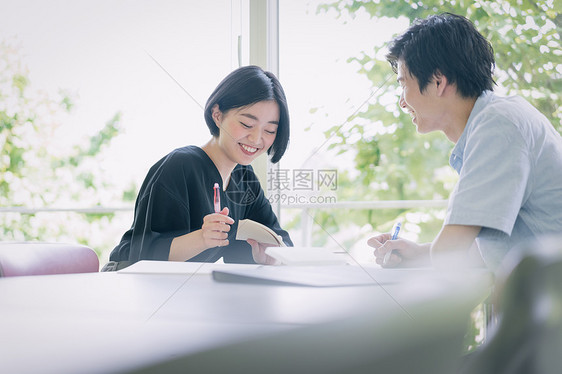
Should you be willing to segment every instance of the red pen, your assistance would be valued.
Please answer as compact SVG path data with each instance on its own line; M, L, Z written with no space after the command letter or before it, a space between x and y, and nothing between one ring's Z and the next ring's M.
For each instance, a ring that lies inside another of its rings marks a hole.
M220 197L219 184L217 183L215 183L213 188L214 190L214 209L215 213L219 213L221 211L220 202Z

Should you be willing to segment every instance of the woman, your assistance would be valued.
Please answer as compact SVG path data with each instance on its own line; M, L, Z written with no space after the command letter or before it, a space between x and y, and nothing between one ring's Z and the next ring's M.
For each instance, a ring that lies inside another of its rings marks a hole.
M274 164L280 160L286 149L289 139L289 117L286 99L281 85L274 75L255 66L246 66L233 71L219 84L206 103L204 118L213 137L202 147L188 146L174 150L151 168L137 196L133 226L123 235L120 243L112 252L106 270L116 270L140 260L200 261L213 262L222 257L225 262L252 263L270 263L271 259L264 254L265 246L249 239L247 243L235 240L236 226L240 219L251 219L269 227L281 236L287 245L293 245L287 231L283 231L249 163L266 151ZM215 212L214 205L214 184L218 182L221 207Z

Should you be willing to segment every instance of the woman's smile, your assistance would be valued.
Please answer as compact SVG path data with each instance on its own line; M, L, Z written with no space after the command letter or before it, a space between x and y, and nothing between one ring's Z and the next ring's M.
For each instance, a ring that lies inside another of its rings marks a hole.
M240 143L239 143L244 153L251 156L255 154L259 149L260 148L253 147Z

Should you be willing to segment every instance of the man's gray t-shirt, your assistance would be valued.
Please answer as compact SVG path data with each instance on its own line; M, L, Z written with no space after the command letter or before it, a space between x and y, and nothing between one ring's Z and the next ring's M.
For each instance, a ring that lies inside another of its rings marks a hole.
M477 239L482 256L488 267L495 270L509 249L521 242L545 234L562 234L562 139L544 115L520 97L499 97L488 90L478 98L468 120L467 124L450 157L450 164L459 174L459 180L450 198L444 224L455 224L481 226L482 230Z

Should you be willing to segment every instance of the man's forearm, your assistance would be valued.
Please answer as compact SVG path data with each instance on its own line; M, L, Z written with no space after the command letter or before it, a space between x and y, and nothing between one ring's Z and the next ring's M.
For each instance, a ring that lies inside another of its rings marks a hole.
M440 261L445 258L446 262L450 260L454 257L453 261L462 261L464 265L468 259L469 250L473 245L476 238L481 229L479 226L453 225L445 225L435 239L431 244L430 251L432 262Z

